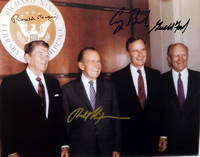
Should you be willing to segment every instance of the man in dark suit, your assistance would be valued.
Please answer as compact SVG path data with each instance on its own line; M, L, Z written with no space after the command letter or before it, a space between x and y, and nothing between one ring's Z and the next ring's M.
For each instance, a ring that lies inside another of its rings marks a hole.
M171 44L168 48L167 58L170 66L171 66L172 70L163 74L162 76L163 94L163 114L162 131L160 141L160 151L162 152L167 149L167 153L175 155L194 155L198 153L199 126L199 99L200 83L199 72L194 71L187 68L188 56L188 50L187 46L181 43L174 43L176 44Z
M101 119L101 116L118 116L118 105L116 99L115 90L113 84L108 80L98 79L101 71L101 63L100 56L97 51L92 47L82 49L78 57L78 65L82 72L81 78L70 82L63 86L63 98L64 106L66 113L67 122L68 130L68 135L70 139L70 154L73 156L108 156L119 157L120 145L120 127L119 120L111 118L105 117ZM100 120L96 121L99 116Z
M160 91L159 87L160 77L160 72L158 71L144 66L147 57L147 53L144 41L141 39L137 39L130 37L126 43L126 48L128 52L130 57L131 63L124 68L116 72L112 75L111 79L115 82L117 91L117 95L119 103L120 116L126 116L131 117L131 120L122 121L122 155L152 155L156 153L158 142L159 113L160 97L159 98Z
M66 126L64 118L64 113L62 107L62 101L60 93L60 89L58 81L42 73L47 69L49 59L49 55L48 51L49 45L45 42L41 40L37 41L33 41L25 45L25 55L28 65L24 71L18 74L6 77L3 81L1 86L2 106L1 105L2 113L2 147L4 156L15 157L22 157L26 156L31 157L43 157L56 156L67 157L68 154L66 134Z

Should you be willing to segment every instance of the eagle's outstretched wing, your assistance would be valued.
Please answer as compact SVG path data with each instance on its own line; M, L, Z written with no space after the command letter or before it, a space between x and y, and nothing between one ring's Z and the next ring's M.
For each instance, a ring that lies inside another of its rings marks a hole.
M40 26L39 35L38 33L38 38L39 38L43 37L46 33L47 29L49 26L51 22L48 20L47 21L41 24Z
M23 21L17 21L16 19L16 22L18 25L22 34L26 37L29 38L29 34L28 27L27 23Z

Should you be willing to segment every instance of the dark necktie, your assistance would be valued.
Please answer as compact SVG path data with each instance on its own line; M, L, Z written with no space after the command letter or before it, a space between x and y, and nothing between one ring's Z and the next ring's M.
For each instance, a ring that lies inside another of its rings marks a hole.
M46 105L45 94L45 90L40 77L37 77L36 80L37 80L39 84L38 85L38 94L41 98L41 103L45 113L46 113Z
M184 102L185 102L185 98L184 93L183 83L181 79L181 73L179 73L178 78L178 97L180 105L183 106Z
M93 81L89 81L90 86L89 90L90 94L90 100L92 107L93 111L95 108L95 99L96 101L95 94L96 96L95 90L93 84L95 83Z
M145 93L144 82L141 72L141 70L137 70L138 74L139 74L138 79L138 95L140 104L142 109L144 109L145 99Z

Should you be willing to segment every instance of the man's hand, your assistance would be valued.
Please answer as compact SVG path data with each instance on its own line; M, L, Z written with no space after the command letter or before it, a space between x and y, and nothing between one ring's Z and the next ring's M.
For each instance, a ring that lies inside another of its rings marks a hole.
M62 148L61 151L61 157L69 157L69 148Z
M159 150L157 151L161 152L164 152L167 148L167 138L164 138L160 137L159 142Z
M120 157L120 153L116 151L113 151L112 153L112 157Z
M21 156L17 153L13 153L13 154L8 155L8 157L19 157Z

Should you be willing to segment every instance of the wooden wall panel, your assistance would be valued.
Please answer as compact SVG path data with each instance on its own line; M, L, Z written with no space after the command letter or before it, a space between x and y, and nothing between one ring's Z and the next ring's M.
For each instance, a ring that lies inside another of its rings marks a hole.
M100 6L105 6L109 7L118 8L124 7L128 8L129 0L115 0L113 3L113 0L70 0L54 0L54 2L64 2L81 3L85 5L94 5L94 8L71 7L66 5L62 7L63 3L55 3L61 12L65 21L66 27L66 38L64 46L58 55L51 61L50 61L47 73L54 74L59 80L61 84L63 84L77 77L78 71L76 59L78 54L81 49L87 46L92 46L96 48L100 53L102 57L103 72L112 72L122 68L128 64L129 60L128 55L125 49L125 42L130 35L131 37L131 31L130 27L126 27L125 28L113 36L113 31L116 26L109 26L109 21L116 11L105 11L101 9L94 9L97 5ZM3 47L0 42L0 76L17 73L21 71L25 68L25 64L21 63L10 56ZM134 27L134 34L139 33L146 37L146 35L141 25ZM123 14L116 19L119 20L127 21L129 17L128 14ZM4 0L0 2L0 10L8 1ZM139 4L132 3L134 7ZM148 40L148 34L147 37Z
M92 46L96 48L102 54L103 68L103 72L111 72L124 66L123 59L127 60L126 57L125 44L124 42L130 33L129 29L119 32L119 34L115 35L112 34L114 27L109 26L108 23L110 19L113 15L113 12L102 11L96 10L88 10L84 9L67 7L63 8L58 7L64 15L65 23L66 23L67 35L64 47L58 56L50 63L49 67L48 72L52 73L56 73L60 72L65 73L72 73L77 72L76 61L77 56L80 50L84 47L88 46ZM119 56L120 53L120 59L118 58Z
M129 7L129 2L130 4L129 0L53 0L53 2L62 2L77 3L85 4L98 5L104 6L115 7L119 8L122 7Z

